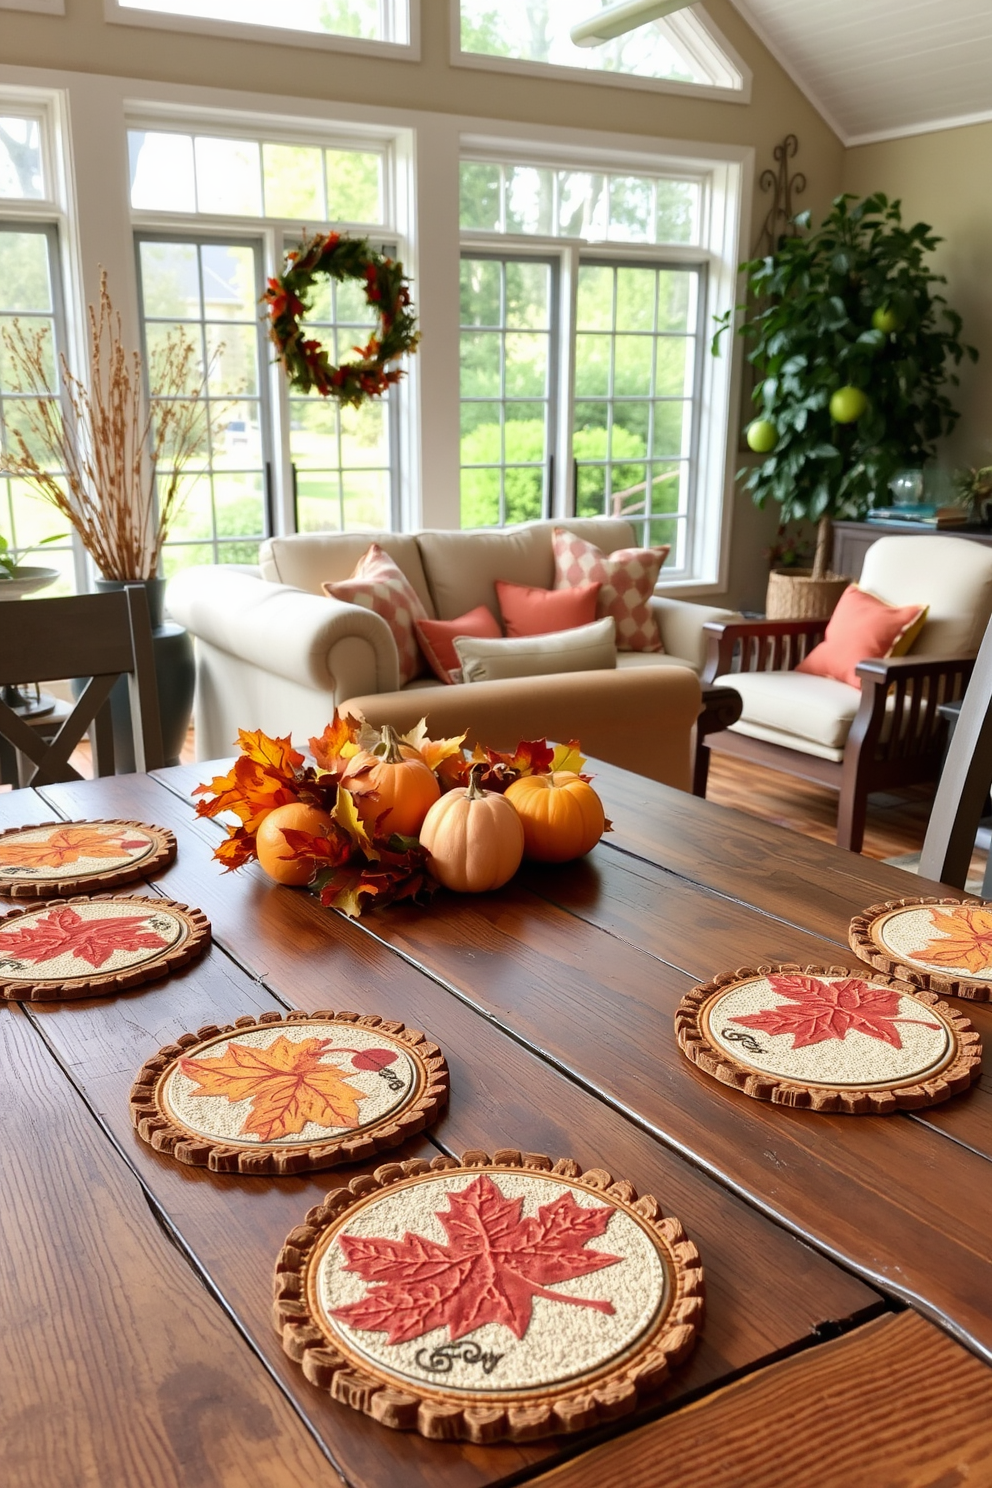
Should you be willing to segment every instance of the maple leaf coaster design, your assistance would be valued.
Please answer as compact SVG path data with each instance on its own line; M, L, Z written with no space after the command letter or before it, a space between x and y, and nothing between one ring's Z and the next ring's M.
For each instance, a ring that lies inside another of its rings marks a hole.
M131 1093L132 1120L143 1138L180 1159L224 1171L287 1173L365 1158L383 1146L393 1146L423 1127L447 1098L447 1068L439 1050L421 1033L371 1015L320 1013L246 1017L226 1028L211 1027L181 1037L144 1064Z
M185 963L209 943L209 923L200 911L154 897L119 897L105 895L92 898L77 898L9 912L0 922L0 996L32 999L49 999L92 995L104 991L121 991Z
M165 829L129 821L96 821L88 822L50 823L38 826L16 828L0 834L0 894L12 897L42 897L122 884L151 873L173 859L176 848L174 835Z
M447 1194L449 1209L436 1215L449 1238L445 1245L408 1232L399 1242L380 1237L363 1238L342 1234L339 1242L347 1259L347 1269L378 1285L363 1300L333 1311L332 1316L358 1329L386 1332L391 1345L415 1338L446 1325L453 1342L487 1323L504 1323L522 1340L531 1321L533 1297L614 1313L609 1300L589 1300L547 1290L550 1283L567 1281L620 1262L623 1257L584 1249L590 1239L604 1235L614 1210L606 1206L580 1207L569 1193L539 1208L536 1218L521 1219L522 1197L506 1199L491 1178L484 1174L463 1191Z
M967 1086L978 1074L981 1050L977 1034L963 1018L932 995L888 976L858 977L844 968L775 966L725 975L695 989L682 1000L676 1015L676 1033L682 1052L707 1072L757 1098L816 1109L866 1113L932 1104Z
M277 1263L275 1317L286 1349L313 1383L388 1425L440 1438L521 1439L589 1426L635 1405L638 1392L654 1388L690 1349L702 1314L702 1277L698 1255L676 1220L663 1218L656 1202L599 1169L584 1174L573 1161L503 1150L492 1160L482 1153L389 1164L329 1196L290 1237Z
M992 907L978 901L941 900L927 897L901 899L872 907L852 920L848 937L857 954L874 966L929 989L975 1000L988 1000L992 994Z
M882 1041L897 1049L903 1048L896 1023L912 1023L942 1033L941 1024L924 1019L901 1017L899 994L889 988L870 984L859 978L841 978L831 981L809 976L770 974L767 979L773 992L792 1001L752 1015L728 1015L735 1025L761 1030L771 1035L792 1035L794 1051L831 1039L844 1039L852 1030Z

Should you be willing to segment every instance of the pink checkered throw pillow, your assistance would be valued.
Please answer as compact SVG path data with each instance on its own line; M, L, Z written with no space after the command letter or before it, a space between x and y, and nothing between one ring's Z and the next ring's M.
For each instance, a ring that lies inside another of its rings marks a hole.
M324 583L322 587L328 596L372 610L384 619L392 632L398 650L400 686L404 686L423 672L424 663L415 632L415 622L430 619L420 599L399 566L376 543L372 543L360 559L348 580Z
M601 585L597 601L597 619L612 615L616 622L617 651L663 652L660 633L649 603L661 568L670 550L669 546L622 549L606 555L596 546L566 529L557 527L552 531L555 562L555 590L596 582Z

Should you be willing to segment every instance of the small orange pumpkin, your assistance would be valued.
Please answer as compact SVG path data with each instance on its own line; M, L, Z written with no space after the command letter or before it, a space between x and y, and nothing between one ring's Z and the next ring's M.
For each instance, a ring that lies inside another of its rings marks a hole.
M516 809L523 825L526 857L541 862L556 863L565 862L588 853L600 839L605 828L605 816L600 799L589 783L572 771L559 771L548 774L536 774L519 778L508 787L506 797Z
M414 751L404 752L392 727L387 724L381 729L384 751L382 759L370 769L365 779L377 796L371 800L364 796L357 797L358 809L366 825L372 826L388 809L389 814L381 823L384 834L417 835L430 808L440 798L440 787L434 772Z
M266 873L278 883L293 886L306 885L313 874L314 864L311 860L292 858L282 829L304 831L315 837L333 836L337 829L330 814L298 801L272 809L263 819L256 834L256 849L259 862Z
M468 787L456 788L440 798L429 810L421 828L420 841L430 854L430 869L442 885L457 892L478 893L499 888L513 876L521 862L524 848L524 830L516 810L504 795L481 790L477 778L477 769L473 769Z

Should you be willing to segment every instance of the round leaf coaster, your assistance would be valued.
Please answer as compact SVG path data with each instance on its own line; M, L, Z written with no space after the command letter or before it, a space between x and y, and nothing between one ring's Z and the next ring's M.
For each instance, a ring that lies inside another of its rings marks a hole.
M698 1253L675 1218L664 1219L656 1201L600 1169L583 1172L577 1163L513 1150L389 1164L334 1191L290 1235L277 1261L273 1317L285 1350L312 1383L385 1425L437 1439L525 1440L589 1427L633 1409L640 1393L656 1388L690 1352L703 1315L703 1276Z
M175 836L166 829L130 820L100 820L96 821L54 822L16 828L0 833L0 895L17 898L44 897L106 889L142 878L172 862L176 854Z
M137 1077L130 1096L132 1122L145 1142L183 1162L222 1172L289 1174L363 1160L397 1145L432 1122L448 1098L448 1071L441 1051L420 1032L374 1016L322 1011L242 1017L229 1026L208 1026L182 1036L145 1063Z
M982 1050L978 1035L965 1018L934 995L887 976L860 977L847 968L788 965L763 966L722 975L686 994L676 1013L676 1035L683 1052L705 1072L755 1098L820 1111L872 1114L931 1105L967 1088L978 1075Z
M57 1000L114 994L167 974L199 955L210 942L210 924L201 911L159 897L102 895L49 902L42 905L15 909L0 919L0 996L12 1000Z
M919 987L976 1001L987 1001L992 995L992 908L983 901L915 897L891 901L871 907L851 921L848 940L856 954L874 967L900 975Z

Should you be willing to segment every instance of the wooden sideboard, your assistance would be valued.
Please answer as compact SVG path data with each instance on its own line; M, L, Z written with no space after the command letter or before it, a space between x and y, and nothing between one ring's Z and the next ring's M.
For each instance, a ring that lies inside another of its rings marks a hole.
M891 523L872 523L852 521L840 521L833 524L832 572L856 580L860 577L865 554L868 548L881 537L889 535L912 536L927 534L933 535L934 529L926 527L914 528L905 524ZM969 527L945 529L938 535L958 537L992 546L992 531Z

